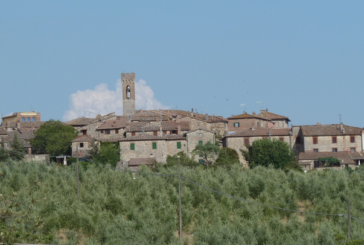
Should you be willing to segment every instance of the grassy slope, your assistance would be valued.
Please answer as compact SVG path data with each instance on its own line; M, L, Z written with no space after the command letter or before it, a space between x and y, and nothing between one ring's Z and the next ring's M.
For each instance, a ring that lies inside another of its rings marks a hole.
M141 170L148 175L136 175L135 180L130 173L118 172L103 167L91 166L86 170L81 169L81 195L78 201L76 189L76 176L74 167L48 167L41 164L9 162L0 164L0 218L4 217L3 230L21 233L18 239L29 242L33 241L76 244L78 240L85 244L178 244L177 234L178 226L178 179L174 177L152 175L157 174L174 175L178 171L174 168L160 169L158 173L145 169ZM184 181L182 187L183 227L186 244L341 244L347 232L347 218L343 217L295 213L273 209L230 198ZM229 171L223 169L209 170L183 168L182 172L183 176L201 184L236 197L283 208L326 213L347 214L347 199L351 200L351 212L354 217L363 219L364 206L362 202L364 195L364 168L350 174L346 171L313 172L306 174L291 172L286 174L282 171L264 168L257 168L250 170L236 167ZM352 239L361 239L364 235L364 225L352 219ZM61 240L56 236L60 234L69 238ZM2 215L7 211L9 215Z

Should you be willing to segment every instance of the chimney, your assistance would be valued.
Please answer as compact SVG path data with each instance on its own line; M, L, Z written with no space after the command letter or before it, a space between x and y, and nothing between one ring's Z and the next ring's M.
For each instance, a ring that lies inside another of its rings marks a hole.
M255 111L254 113L253 111L252 115L256 115Z
M340 129L341 133L345 133L345 130L343 126L343 123L340 123Z
M205 115L205 120L208 121L209 117L207 113Z
M178 118L177 123L177 135L181 135L181 128L180 121Z

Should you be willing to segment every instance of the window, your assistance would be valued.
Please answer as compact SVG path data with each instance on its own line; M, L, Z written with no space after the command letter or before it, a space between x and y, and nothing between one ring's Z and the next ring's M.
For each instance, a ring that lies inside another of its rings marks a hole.
M165 130L163 130L163 134L166 135L167 133L167 131Z
M127 86L126 91L126 98L129 99L130 99L130 86Z
M177 134L177 130L173 130L172 129L171 134Z
M36 118L33 117L32 120L34 123L36 120Z
M236 122L232 125L235 127L240 127L240 123L238 122Z
M135 136L135 132L132 132L131 135L134 136Z
M110 130L108 128L106 131L105 129L105 134L110 134Z
M30 122L30 118L28 116L27 121L28 122Z
M118 134L119 132L119 130L117 128L115 131L115 134Z
M332 143L335 144L337 143L337 136L332 136Z
M318 144L318 137L317 136L313 136L312 138L313 140L313 144Z
M203 136L202 133L199 133L198 136L201 137Z
M278 139L283 142L285 140L283 139L285 138L281 137Z
M135 143L130 143L130 150L135 150Z
M82 130L81 133L82 131L82 135L86 135L87 134L87 130Z
M104 130L101 130L102 135L104 132Z
M356 150L356 148L350 148L351 153L352 152L355 152Z
M319 152L319 150L317 149L313 149L313 152Z
M84 143L80 143L80 148L83 148L84 147Z
M249 138L244 138L244 146L245 146L249 145L250 141L249 142Z
M355 136L350 136L350 143L355 143Z
M301 144L301 138L302 137L298 136L296 138L296 144Z
M24 117L20 120L23 122L25 122L25 118Z
M260 125L260 122L257 122L257 126L259 129Z
M199 141L199 145L203 145L203 141Z
M332 152L338 152L338 149L336 148L332 148Z
M203 154L200 154L199 157L202 158L203 156Z
M153 135L156 136L158 135L158 131L153 131Z
M177 149L181 149L181 142L177 142Z
M157 142L152 142L152 149L157 149Z
M199 164L204 164L204 160L203 159L199 159Z

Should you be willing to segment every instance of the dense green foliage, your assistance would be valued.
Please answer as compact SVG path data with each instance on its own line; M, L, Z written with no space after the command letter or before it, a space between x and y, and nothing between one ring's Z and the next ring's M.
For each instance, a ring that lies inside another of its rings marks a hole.
M294 152L290 148L288 144L282 141L275 139L272 140L268 139L255 140L251 145L247 146L248 150L241 150L244 157L249 163L250 169L259 166L267 166L271 165L275 168L280 169L300 169L300 168L295 158Z
M323 158L318 158L318 161L326 164L324 165L326 166L340 166L340 162L339 159L332 157L321 157Z
M82 241L85 245L144 244L180 244L177 237L178 223L178 178L174 177L177 172L177 167L162 168L156 173L145 167L135 177L129 172L115 171L111 168L91 165L86 169L80 168L80 196L78 200L75 166L47 166L42 164L18 162L1 162L0 167L0 242L15 242L69 244L76 244ZM363 243L364 233L364 224L352 219L352 241L347 241L347 216L304 214L261 206L245 200L283 208L324 213L347 214L347 200L350 199L352 216L362 219L364 210L362 203L364 196L364 166L351 173L347 171L313 171L306 174L294 171L286 172L272 168L259 167L248 169L233 165L231 171L224 168L198 168L182 167L182 176L190 181L182 180L182 207L184 244L214 245L229 244L277 244L358 244ZM234 199L192 183L195 182L240 199ZM57 238L63 234L67 239Z
M100 146L99 148L97 143L93 142L91 145L91 148L88 153L89 153L90 158L94 161L103 164L108 164L114 167L115 167L118 161L120 161L120 149L119 144L118 142L114 143L110 142L101 142Z
M5 149L3 140L1 141L0 152L0 161L13 160L18 161L24 159L24 155L26 154L26 150L24 147L23 142L19 140L17 133L15 133L14 136L13 140L10 143L10 145L11 149L9 150Z
M239 158L239 156L236 150L232 149L233 148L223 147L225 148L221 148L217 159L216 160L214 164L214 166L222 166L227 168L231 168L233 164L240 163Z
M71 150L71 141L76 138L77 134L77 130L72 127L61 122L62 121L49 120L40 126L40 127L35 133L35 137L29 141L33 147L34 151L38 153L46 153L52 156L56 156L61 155L70 154Z
M212 165L219 153L220 149L217 145L210 142L208 142L204 144L197 144L195 148L192 152L193 156L199 155L203 159L204 163L205 167L206 165L207 167Z
M167 157L166 164L159 164L160 167L167 167L176 166L178 163L178 156L180 159L180 165L193 168L194 167L200 167L200 164L191 158L187 156L187 154L182 151L172 156L168 155Z

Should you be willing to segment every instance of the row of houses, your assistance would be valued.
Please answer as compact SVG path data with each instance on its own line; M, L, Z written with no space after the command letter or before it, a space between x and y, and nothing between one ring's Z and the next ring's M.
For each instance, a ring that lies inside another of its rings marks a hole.
M364 159L364 132L362 128L339 124L321 125L320 123L313 125L292 126L288 117L273 113L266 109L259 112L250 114L246 113L225 118L221 116L196 113L193 109L189 111L181 110L135 110L135 74L122 73L122 77L124 115L116 115L112 113L105 115L99 115L94 118L81 117L64 123L75 128L79 131L77 138L72 141L72 156L86 157L93 143L99 144L103 142L117 142L120 147L121 162L128 166L135 166L141 164L149 164L155 161L166 162L167 156L176 154L181 151L201 162L204 160L199 156L193 156L192 152L197 144L203 144L208 142L217 143L222 147L229 147L237 150L241 164L248 165L240 151L256 140L265 138L274 139L286 142L295 153L299 162L304 169L322 168L318 159L322 157L334 157L340 160L342 166L355 167L363 163ZM33 153L29 141L42 123L40 119L40 113L30 112L23 112L4 117L0 129L0 136L7 145L16 133L28 149L29 154Z

